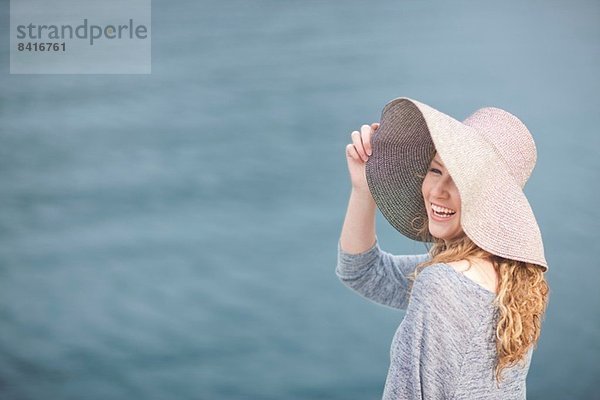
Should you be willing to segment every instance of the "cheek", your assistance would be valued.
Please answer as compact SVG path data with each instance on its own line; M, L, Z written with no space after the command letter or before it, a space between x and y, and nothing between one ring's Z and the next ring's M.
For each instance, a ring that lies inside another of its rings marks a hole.
M423 186L422 184L421 191L423 200L425 203L425 201L428 197L429 189L427 185L425 183Z
M462 209L462 203L460 195L458 191L455 188L454 195L457 200L457 211L460 213Z
M422 193L426 194L428 192L430 184L429 186L429 184L427 176L423 181L421 186L422 192Z

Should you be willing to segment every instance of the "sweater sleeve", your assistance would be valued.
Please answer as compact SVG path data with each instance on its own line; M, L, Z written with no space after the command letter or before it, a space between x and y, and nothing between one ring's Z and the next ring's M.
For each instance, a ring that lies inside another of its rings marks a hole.
M434 265L424 268L415 281L405 317L398 328L394 337L390 353L391 361L385 386L383 399L411 398L436 399L448 399L453 397L459 381L464 354L468 345L470 336L475 328L472 315L461 305L462 300L443 271Z
M430 258L428 254L414 255L393 255L380 249L377 238L374 244L369 250L356 254L349 253L342 250L340 241L338 239L338 256L336 270L336 275L346 286L368 299L379 304L399 309L406 309L412 285L412 281L407 278L415 269L418 263L425 261Z

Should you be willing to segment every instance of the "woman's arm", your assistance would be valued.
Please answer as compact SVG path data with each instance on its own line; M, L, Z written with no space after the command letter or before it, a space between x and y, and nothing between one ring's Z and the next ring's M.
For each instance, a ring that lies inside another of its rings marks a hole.
M365 251L373 246L376 240L375 223L376 205L371 194L368 189L357 189L353 188L350 197L340 238L340 243L343 250L349 253L360 253Z
M352 131L351 136L352 142L346 146L346 158L352 189L340 239L342 247L346 252L359 253L371 248L375 241L375 216L376 206L367 184L365 164L372 152L371 143L371 138L379 127L379 123L374 123L370 125L363 124L360 131Z
M336 268L336 273L343 283L363 296L380 304L402 309L406 308L410 290L412 283L407 277L415 268L418 263L428 258L427 254L415 256L397 256L381 251L377 243L375 224L376 205L371 194L366 181L365 164L372 152L371 145L371 137L379 127L378 122L370 125L361 125L361 131L352 131L352 143L346 146L346 156L352 187L349 202L338 245L338 260Z
M364 252L355 254L346 252L342 248L341 241L338 242L338 253L337 264L335 272L342 283L362 296L376 303L402 310L407 309L413 283L408 277L414 270L418 264L429 259L429 254L411 255L394 255L381 250L378 244L377 238L375 238L375 244Z

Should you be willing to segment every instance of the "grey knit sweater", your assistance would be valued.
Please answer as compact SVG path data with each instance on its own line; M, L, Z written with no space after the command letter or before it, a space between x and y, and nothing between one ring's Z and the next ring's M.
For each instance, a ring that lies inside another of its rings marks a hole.
M528 352L525 365L519 364L503 371L503 378L497 388L494 377L495 345L495 329L498 313L492 302L496 295L448 265L441 263L432 265L422 270L413 284L406 278L419 263L429 259L429 254L413 255L394 255L380 250L377 239L373 247L363 253L353 254L343 251L338 240L338 260L335 272L344 284L366 298L379 304L407 311L392 340L389 369L383 392L383 399L526 399L526 378L530 363L533 349Z

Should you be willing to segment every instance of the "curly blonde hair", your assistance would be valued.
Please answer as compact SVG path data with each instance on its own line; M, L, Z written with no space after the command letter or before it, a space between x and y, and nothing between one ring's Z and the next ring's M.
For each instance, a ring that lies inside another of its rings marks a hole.
M531 347L535 348L541 332L541 325L546 309L549 298L549 287L545 279L543 268L539 265L508 259L494 255L480 248L464 234L459 238L446 244L444 240L433 237L429 232L427 218L418 217L412 222L424 242L432 244L428 250L431 259L418 265L410 279L414 280L425 267L438 263L444 263L461 260L467 260L470 266L472 260L486 260L492 263L498 280L497 294L494 303L498 308L499 314L496 330L496 348L497 352L495 374L497 384L502 379L501 374L503 370L520 362L525 363L527 353Z

